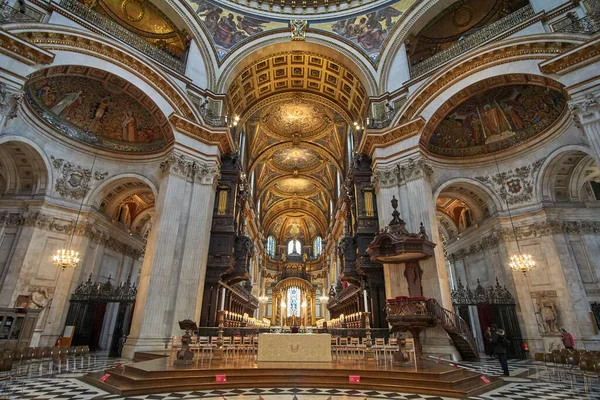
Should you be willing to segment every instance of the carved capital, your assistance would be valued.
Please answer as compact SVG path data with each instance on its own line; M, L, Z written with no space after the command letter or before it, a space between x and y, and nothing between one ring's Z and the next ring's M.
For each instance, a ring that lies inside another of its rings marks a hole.
M172 152L161 162L159 168L163 173L172 175L195 184L210 185L214 185L218 182L220 175L219 168L215 165L205 164L190 158L180 153Z
M398 169L401 177L404 182L419 179L424 179L430 181L433 174L433 169L423 158L415 159L410 158L407 162L398 165Z
M600 123L600 95L592 93L588 93L586 96L569 101L568 106L571 114L576 125L581 128L587 125Z
M0 81L0 116L5 116L9 120L16 118L19 106L22 102L23 97L23 93L20 91L10 91L7 86L7 85Z
M399 170L397 164L395 166L383 169L384 168L378 168L374 170L371 179L372 184L374 185L378 192L381 188L387 188L396 186L400 184L400 179Z

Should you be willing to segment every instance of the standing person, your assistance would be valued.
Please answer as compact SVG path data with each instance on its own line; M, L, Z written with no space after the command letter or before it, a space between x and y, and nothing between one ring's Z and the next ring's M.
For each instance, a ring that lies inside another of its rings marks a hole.
M573 350L575 346L574 339L572 335L565 328L561 328L561 333L563 345L564 345L566 349L571 350Z
M495 345L497 330L497 325L494 323L492 323L491 326L491 337L490 352L490 356L491 358L495 358L495 353L494 349Z
M509 343L508 339L506 339L504 330L499 328L496 332L496 337L494 343L494 351L497 356L505 376L509 376L509 371L507 363L507 350Z
M487 355L491 357L493 353L492 335L491 328L489 325L484 333L484 342L486 356Z

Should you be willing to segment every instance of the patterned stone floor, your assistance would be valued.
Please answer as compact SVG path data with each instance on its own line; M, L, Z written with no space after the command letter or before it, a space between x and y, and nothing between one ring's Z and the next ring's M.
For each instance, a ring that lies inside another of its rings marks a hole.
M180 392L128 397L110 394L84 383L77 378L86 372L98 371L127 361L99 355L88 364L70 365L67 371L63 365L59 374L55 369L51 375L47 370L39 376L16 379L4 386L0 392L0 399L34 399L39 400L62 399L93 400L159 399L164 400L190 399L241 400L355 400L383 399L398 400L447 400L438 396L364 390L315 388L311 389L287 388L233 389ZM572 382L567 374L559 374L554 370L537 367L529 361L520 360L510 362L511 377L503 378L506 384L499 389L471 399L476 400L559 400L600 399L600 384L597 380L585 388L582 381ZM460 363L460 366L479 372L486 376L501 376L501 370L496 360L485 360L480 362Z

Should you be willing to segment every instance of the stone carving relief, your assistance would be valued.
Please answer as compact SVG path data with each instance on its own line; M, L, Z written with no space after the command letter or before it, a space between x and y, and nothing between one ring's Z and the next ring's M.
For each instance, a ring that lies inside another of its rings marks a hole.
M62 197L70 197L76 199L82 199L87 193L90 188L90 184L93 179L99 181L103 180L107 177L108 173L104 173L96 170L93 175L91 170L72 163L63 159L58 159L53 156L51 157L54 168L59 172L59 176L55 184L55 189Z
M5 116L9 120L16 118L18 109L22 101L23 97L22 93L18 92L9 91L7 85L0 81L0 116Z
M503 172L488 176L478 176L474 178L482 183L510 204L521 204L532 200L534 192L534 187L537 174L543 163L546 158L546 156L529 165L523 166Z
M49 292L48 288L43 286L30 287L31 294L30 299L28 304L28 308L37 309L43 309L47 307L50 303L52 301L52 297Z
M536 307L536 317L539 331L543 335L559 335L559 327L558 314L556 300L557 296L556 291L541 291L531 293L531 295L534 300Z

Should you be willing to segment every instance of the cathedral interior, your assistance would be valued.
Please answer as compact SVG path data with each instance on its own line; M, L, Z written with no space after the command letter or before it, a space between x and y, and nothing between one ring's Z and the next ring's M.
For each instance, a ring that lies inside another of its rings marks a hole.
M182 398L214 397L301 400L305 397L424 398L521 399L520 392L537 399L600 398L600 58L600 1L589 0L1 0L0 11L0 396L35 399L59 386L71 398Z

